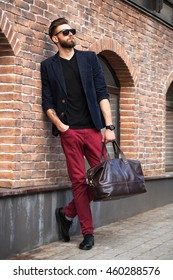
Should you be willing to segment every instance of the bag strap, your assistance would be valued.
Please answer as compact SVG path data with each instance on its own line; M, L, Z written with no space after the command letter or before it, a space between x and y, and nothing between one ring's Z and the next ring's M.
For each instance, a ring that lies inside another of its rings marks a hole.
M104 149L106 149L106 153L108 156L109 158L109 155L108 155L105 142L103 142L102 146L102 150L100 158L100 162L103 162L105 160L104 155Z
M115 158L118 154L118 157L122 159L126 164L127 160L127 159L125 155L116 141L115 139L112 143L114 152L114 154ZM118 148L118 152L117 154L117 150Z
M120 148L120 147L116 141L115 139L113 142L112 140L112 144L114 152L114 156L115 158L119 158L123 160L124 163L127 163L127 159L125 155L121 149ZM102 162L104 159L104 150L106 147L105 141L104 143L103 141L102 150L100 161ZM108 156L109 158L109 155Z

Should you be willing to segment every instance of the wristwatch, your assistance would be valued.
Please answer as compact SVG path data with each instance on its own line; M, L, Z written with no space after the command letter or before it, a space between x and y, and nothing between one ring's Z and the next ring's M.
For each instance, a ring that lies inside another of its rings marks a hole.
M113 125L108 125L107 124L106 129L112 130L111 131L115 130L115 126Z

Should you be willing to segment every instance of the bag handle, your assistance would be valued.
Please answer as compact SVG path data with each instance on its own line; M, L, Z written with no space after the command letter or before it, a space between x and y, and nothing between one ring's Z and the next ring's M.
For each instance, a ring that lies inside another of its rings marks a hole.
M125 163L127 163L127 159L125 155L116 141L116 140L113 141L112 142L114 153L115 158L117 154L116 146L118 150L118 157L122 159Z
M117 158L117 157L123 160L124 163L127 163L127 159L125 155L121 149L120 148L120 147L116 141L115 139L113 142L112 140L112 144L114 152L114 157ZM106 146L105 142L103 142L102 149L101 157L100 161L102 162L104 159L104 149ZM118 153L117 151L118 149Z

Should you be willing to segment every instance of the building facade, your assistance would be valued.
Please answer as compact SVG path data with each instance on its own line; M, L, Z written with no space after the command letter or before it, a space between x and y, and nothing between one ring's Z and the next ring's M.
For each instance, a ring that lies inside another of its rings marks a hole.
M66 169L65 158L58 138L53 137L51 133L51 124L42 111L41 100L40 62L53 54L57 51L48 36L48 28L51 21L59 17L66 17L72 27L76 28L77 49L95 51L102 63L106 78L107 85L111 96L111 104L116 125L116 133L122 149L127 157L140 159L146 180L156 180L171 179L173 171L173 26L172 17L173 5L172 1L150 1L96 0L92 1L80 0L53 1L31 0L0 0L0 7L0 189L1 199L9 197L12 204L12 197L16 199L25 194L46 192L49 196L51 191L58 190L64 192L70 185ZM43 238L37 244L44 244ZM56 237L46 239L51 241ZM147 2L153 5L147 6Z
M0 1L1 20L0 25L1 34L0 63L0 114L1 118L0 139L0 187L10 188L27 187L54 184L64 184L67 179L65 160L57 138L51 136L50 124L42 112L41 103L40 62L49 56L54 54L56 50L47 35L50 22L55 18L63 16L69 19L71 25L77 29L77 48L94 51L106 61L118 81L119 89L119 135L121 147L128 157L140 158L146 176L164 174L166 170L166 163L170 163L166 152L170 149L166 145L167 122L166 107L166 98L172 99L173 64L172 60L173 52L172 42L173 32L171 28L141 12L123 1L79 1L35 1L31 0L23 1ZM171 161L173 158L173 150L169 150L172 152Z

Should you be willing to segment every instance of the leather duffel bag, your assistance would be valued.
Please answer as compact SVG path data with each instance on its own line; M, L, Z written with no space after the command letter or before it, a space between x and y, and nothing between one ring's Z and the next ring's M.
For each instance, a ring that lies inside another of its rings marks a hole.
M141 164L138 160L132 159L127 159L125 155L120 148L116 141L113 141L112 143L114 151L114 159L103 160L103 151L104 147L103 146L101 158L101 163L87 170L87 175L88 183L92 189L94 194L94 201L99 201L117 199L133 195L144 193L146 192L144 177L142 169Z

